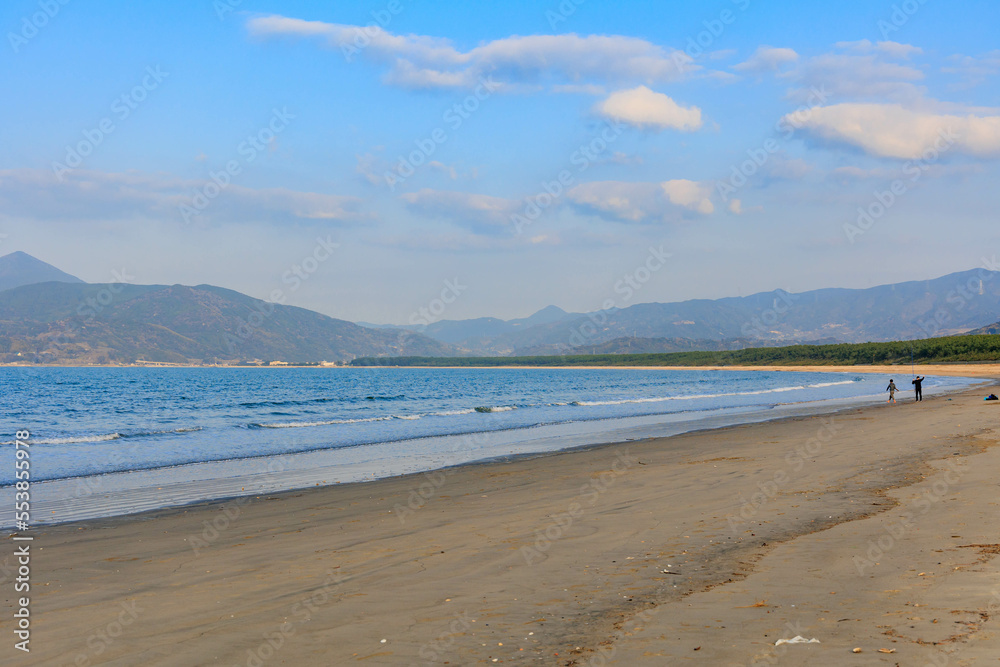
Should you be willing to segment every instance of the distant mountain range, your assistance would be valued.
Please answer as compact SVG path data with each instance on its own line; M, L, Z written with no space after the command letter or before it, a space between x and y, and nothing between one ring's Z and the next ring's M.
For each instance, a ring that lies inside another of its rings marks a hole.
M64 272L49 264L37 259L26 253L18 251L0 257L0 291L37 283L54 281L68 283L84 283L81 279Z
M413 332L390 330L376 331L301 308L272 304L223 288L206 285L191 287L176 285L89 284L78 282L43 282L0 291L0 361L71 364L155 362L184 363L232 363L258 361L308 362L349 360L359 356L388 356L411 355L449 356L456 352L450 346ZM4 267L8 256L0 258L0 272Z
M995 335L1000 334L1000 321L968 332L969 335Z
M861 289L824 289L794 294L780 290L736 298L640 304L613 311L573 314L551 305L526 318L450 320L415 326L359 325L300 308L268 303L231 290L213 286L88 284L24 253L16 252L0 258L0 362L81 363L130 363L139 361L185 363L226 363L346 361L357 357L643 353L738 349L768 345L905 340L969 332L1000 333L1000 272L977 270L955 273L941 278Z
M701 351L731 351L771 345L761 340L741 338L722 340L667 338L641 338L623 337L595 345L578 346L573 349L574 354L644 354ZM833 339L821 339L801 342L804 344L824 345L839 342ZM559 353L553 348L549 353L543 348L536 348L535 355Z
M794 294L781 290L741 297L671 303L644 303L613 311L603 311L587 314L545 309L549 321L515 326L524 320L501 321L489 319L438 322L420 330L428 336L453 345L469 353L483 355L523 355L634 351L684 351L690 349L732 349L761 345L904 340L962 333L1000 320L1000 273L981 269L961 272L926 281L914 281L863 289L823 289Z
M489 317L461 320L442 320L426 325L381 325L358 322L362 326L382 329L391 328L402 329L419 332L437 340L451 344L461 344L475 348L481 345L489 346L489 340L526 330L533 326L553 323L572 318L583 317L581 313L569 313L551 304L526 318L507 320Z

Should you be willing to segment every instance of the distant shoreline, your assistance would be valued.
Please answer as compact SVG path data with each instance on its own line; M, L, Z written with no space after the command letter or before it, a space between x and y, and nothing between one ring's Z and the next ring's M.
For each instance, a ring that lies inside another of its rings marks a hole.
M377 366L249 365L245 366L226 365L170 364L88 365L60 364L0 364L0 367L13 368L207 368L234 369L300 369L333 370L409 369L470 370L514 369L535 370L553 369L570 370L685 370L756 371L855 373L898 375L908 375L909 365L859 365L855 366L833 365L744 365L720 366L716 365L690 366L615 365L611 366L555 365L465 366L397 366L393 365ZM950 362L930 364L914 364L913 369L920 368L920 374L1000 379L1000 362Z

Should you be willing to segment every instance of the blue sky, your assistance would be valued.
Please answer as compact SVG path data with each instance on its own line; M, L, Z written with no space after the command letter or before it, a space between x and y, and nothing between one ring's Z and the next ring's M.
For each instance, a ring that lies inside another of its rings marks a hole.
M170 3L9 1L0 6L0 77L7 100L0 113L0 254L21 249L92 282L124 270L137 283L216 284L352 320L404 323L456 281L463 289L440 317L525 316L551 303L576 312L646 302L742 295L779 288L796 291L832 286L857 287L932 277L981 265L1000 251L996 186L1000 141L998 13L991 2L875 2L807 3L722 0L702 3L581 1L464 3L393 0L348 3L184 0ZM613 286L638 270L641 281L627 298ZM655 273L641 272L651 253L671 255Z

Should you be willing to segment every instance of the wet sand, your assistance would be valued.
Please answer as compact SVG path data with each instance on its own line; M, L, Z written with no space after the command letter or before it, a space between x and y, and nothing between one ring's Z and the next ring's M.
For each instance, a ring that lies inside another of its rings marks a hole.
M981 401L992 387L939 398L847 410L832 416L805 417L451 469L438 472L40 528L32 531L30 655L16 651L8 629L0 657L28 665L489 665L839 664L936 665L995 664L1000 656L1000 485L1000 405ZM4 540L3 618L14 614L12 540ZM773 646L797 634L821 640L819 644Z

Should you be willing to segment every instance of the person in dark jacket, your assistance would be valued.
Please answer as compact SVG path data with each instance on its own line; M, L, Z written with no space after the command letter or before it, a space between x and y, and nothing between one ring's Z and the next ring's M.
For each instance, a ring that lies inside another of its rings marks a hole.
M925 378L926 377L920 376L911 381L914 386L915 397L915 401L922 401L922 383Z

